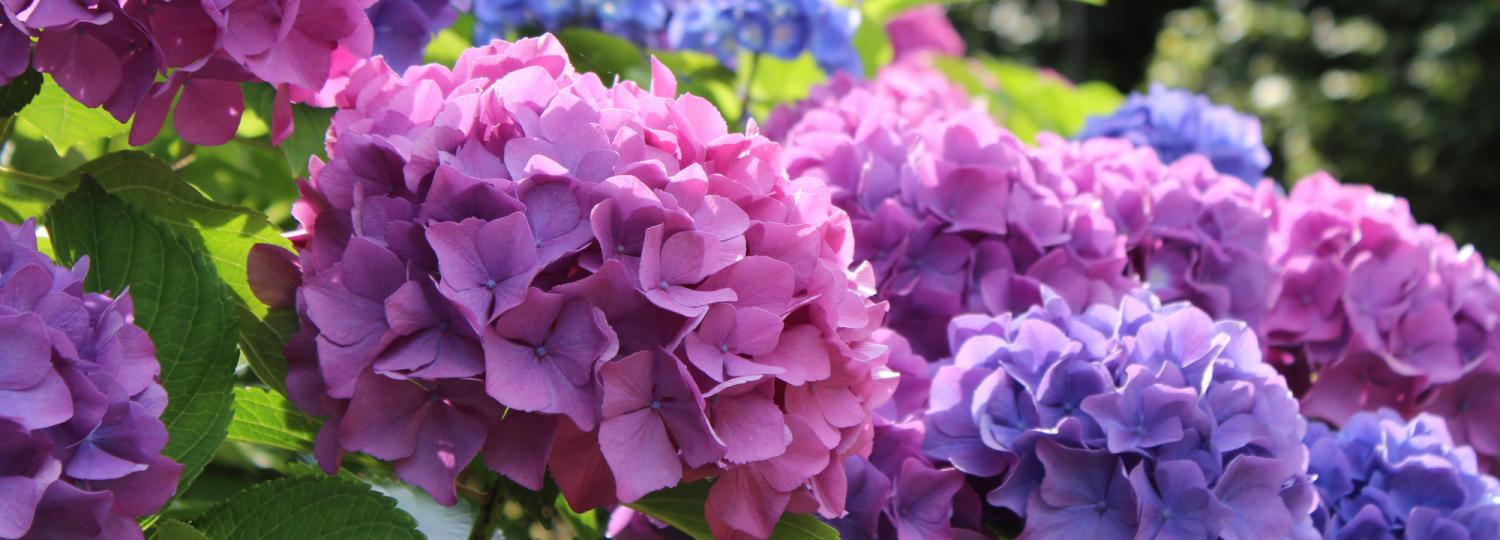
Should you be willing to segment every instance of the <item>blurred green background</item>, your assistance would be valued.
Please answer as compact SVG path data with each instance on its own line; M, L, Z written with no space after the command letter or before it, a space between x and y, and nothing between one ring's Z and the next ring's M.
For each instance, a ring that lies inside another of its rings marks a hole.
M1269 174L1288 186L1311 171L1326 170L1345 182L1370 184L1382 191L1407 197L1419 221L1435 224L1462 243L1471 243L1493 258L1500 249L1500 129L1500 0L1460 1L1359 0L1306 1L1266 0L1153 1L1111 0L1101 6L1065 0L1002 0L951 5L948 13L972 50L1053 69L1075 81L1102 80L1123 91L1142 90L1153 80L1199 92L1262 118L1273 161Z

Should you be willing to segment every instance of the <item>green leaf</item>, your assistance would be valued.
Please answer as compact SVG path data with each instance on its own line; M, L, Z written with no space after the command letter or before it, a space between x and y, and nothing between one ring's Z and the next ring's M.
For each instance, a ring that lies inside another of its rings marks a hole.
M304 414L285 398L279 394L264 389L252 387L235 387L234 392L234 417L228 431L229 440L257 444L299 452L312 452L320 422Z
M180 521L168 519L159 522L152 528L149 540L211 540L208 536L189 525Z
M302 104L292 104L294 130L291 135L278 146L293 174L300 177L308 174L308 158L315 155L326 158L324 145L325 137L332 120L334 110L317 108ZM275 90L267 84L247 83L242 85L247 109L253 111L256 116L264 120L272 119Z
M696 482L653 493L627 506L635 510L651 516L698 540L712 540L713 536L705 517L705 502L708 496L709 484L705 482ZM839 536L836 530L810 515L786 513L782 517L771 534L771 540L837 540Z
M29 69L4 86L0 86L0 120L15 115L30 103L39 94L43 80L42 75L38 72Z
M256 485L219 504L193 523L211 538L218 540L294 539L315 538L325 540L392 540L421 539L414 519L397 508L395 501L374 491L363 483L338 477L302 476L271 481Z
M160 378L170 400L162 418L170 437L164 454L185 466L178 489L180 494L212 458L230 423L233 378L236 362L234 306L229 292L202 251L164 224L138 211L119 198L106 192L92 178L85 176L78 188L51 207L44 217L58 258L69 265L86 255L90 258L90 270L84 285L89 291L122 293L128 289L135 308L135 322L150 334L161 366Z
M80 103L69 95L49 77L45 76L39 92L31 103L17 114L16 118L35 128L53 147L58 156L64 156L69 149L83 143L109 139L127 132L128 126L117 121L107 112L99 108L90 108Z
M1081 129L1089 116L1110 113L1125 99L1117 90L1107 84L1095 81L1075 84L1060 77L1026 65L985 57L972 58L938 58L936 64L948 77L974 95L987 97L992 115L1003 125L1027 143L1033 142L1037 134L1044 131L1066 136L1074 135Z
M285 362L281 355L282 345L295 331L295 321L270 320L269 309L253 296L249 288L246 268L249 251L255 244L264 243L290 248L290 244L263 214L241 207L222 204L207 199L166 164L144 153L128 151L111 154L85 164L56 181L68 186L77 185L82 174L89 174L107 191L139 209L154 216L208 255L218 275L232 290L240 328L240 340L248 363L262 381L284 393Z
M569 27L555 34L569 53L571 62L579 71L594 72L607 83L616 77L625 78L642 73L649 74L649 63L645 55L631 42L619 37L588 29L573 27Z
M565 498L559 494L554 501L554 508L567 522L573 529L575 538L586 539L599 538L603 536L600 530L599 516L600 512L596 509L581 513L575 512L567 503Z

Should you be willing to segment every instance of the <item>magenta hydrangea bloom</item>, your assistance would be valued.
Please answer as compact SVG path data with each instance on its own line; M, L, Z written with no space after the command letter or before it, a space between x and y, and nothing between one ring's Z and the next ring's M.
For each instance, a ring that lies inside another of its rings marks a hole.
M1306 473L1307 451L1301 440L1306 427L1294 399L1275 370L1263 362L1255 334L1239 321L1216 321L1188 302L1162 305L1144 291L1125 297L1118 306L1096 305L1077 313L1057 296L1024 313L954 323L955 356L940 367L934 379L923 447L931 457L949 462L969 475L1001 478L1000 486L987 494L987 502L1025 518L1024 538L1317 538L1309 516L1316 499Z
M293 399L307 411L329 418L319 439L319 458L331 471L342 451L362 451L395 463L398 474L445 503L455 502L454 479L475 456L523 486L540 488L547 471L575 508L621 504L690 479L715 477L707 512L717 536L767 537L783 511L815 512L834 518L845 511L844 459L869 452L872 413L893 391L895 377L885 366L886 348L872 339L886 308L869 300L874 273L853 263L853 229L816 179L791 180L781 164L782 148L751 129L733 134L712 104L692 95L677 96L673 75L657 63L649 91L627 81L607 87L595 74L575 72L557 39L550 37L495 43L465 52L454 67L417 66L398 76L379 58L352 68L328 137L329 162L315 162L294 213L306 229L299 251L300 276L286 276L286 261L266 252L254 257L259 288L275 290L275 274L301 284L294 295L263 290L262 298L295 299L305 325L288 349Z
M273 141L280 143L292 130L291 101L306 101L328 82L338 49L359 57L369 56L373 30L363 10L376 0L247 0L185 1L159 0L121 1L19 0L0 3L0 86L23 73L29 65L50 75L57 84L85 106L102 107L121 122L131 121L130 143L140 145L155 138L175 103L174 127L180 137L192 144L219 145L233 138L245 107L240 82L262 81L277 87L272 124Z
M1344 185L1323 173L1299 181L1288 196L1274 205L1273 262L1283 270L1274 284L1263 333L1288 373L1294 388L1305 389L1302 408L1306 414L1342 425L1356 411L1389 407L1408 417L1426 409L1437 412L1452 421L1457 442L1472 445L1487 459L1500 455L1500 410L1491 405L1500 359L1500 280L1471 247L1457 248L1451 238L1415 221L1405 201L1360 185Z
M150 337L132 322L134 308L127 293L114 298L81 290L89 266L85 258L71 269L59 267L37 250L35 224L30 221L18 226L0 222L0 502L0 539L68 538L110 540L144 537L134 519L157 512L175 492L182 466L161 455L169 436L160 418L168 399L157 379L160 369Z
M1315 475L1320 501L1314 519L1324 538L1438 539L1443 538L1500 539L1500 481L1479 471L1474 450L1454 443L1442 418L1424 413L1407 422L1394 410L1382 409L1377 412L1358 412L1336 431L1317 423L1310 425L1306 439L1311 458L1309 472Z

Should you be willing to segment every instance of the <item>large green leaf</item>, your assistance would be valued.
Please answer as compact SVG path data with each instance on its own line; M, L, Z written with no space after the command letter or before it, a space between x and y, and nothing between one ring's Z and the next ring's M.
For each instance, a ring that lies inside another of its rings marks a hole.
M168 394L168 405L162 416L170 437L164 453L185 466L178 492L184 491L208 462L225 436L231 417L232 384L237 358L235 343L236 328L233 299L202 251L163 223L134 209L120 198L106 192L92 178L85 176L78 188L51 207L44 217L58 258L69 265L88 255L91 267L85 283L86 290L120 293L128 289L135 307L135 322L151 335L161 366L161 381Z
M473 15L469 13L464 13L459 16L455 23L441 31L428 45L424 52L424 61L430 63L436 63L451 67L455 64L462 52L473 46L473 32L476 21Z
M624 78L649 74L649 63L645 55L631 42L620 37L584 28L570 27L558 32L557 37L567 50L572 63L578 70L596 73L607 83L617 77Z
M252 387L235 387L234 392L234 417L228 431L228 439L236 441L257 444L299 452L312 452L320 422L301 412L281 395L264 389Z
M1066 136L1074 135L1081 130L1088 116L1110 113L1125 99L1116 89L1099 81L1073 83L1057 75L1021 64L985 57L972 58L939 58L936 64L950 79L974 95L987 97L992 115L1003 125L1029 144L1041 132L1051 132Z
M705 481L677 486L671 489L656 492L628 505L632 509L653 517L698 540L712 540L713 536L705 516L705 505L710 487ZM811 515L787 513L782 516L772 533L771 540L835 540L839 538L837 531Z
M43 81L42 75L34 70L28 70L4 86L0 86L0 120L14 115L30 103L39 92Z
M17 114L16 118L36 128L46 140L50 142L59 156L66 154L69 149L82 143L108 139L126 133L128 126L117 121L103 109L87 107L70 96L49 77L45 76L40 91L32 102Z
M210 538L188 524L175 520L167 519L159 522L153 527L149 536L149 540L210 540Z
M398 509L395 501L374 491L361 482L338 477L302 476L271 481L254 486L225 501L193 523L214 540L300 539L401 540L422 538L412 517Z
M254 297L249 288L246 265L250 249L259 242L290 248L290 244L263 214L246 208L218 203L208 199L186 182L168 165L144 153L127 151L107 155L85 164L57 181L66 186L76 185L83 174L91 176L108 192L121 198L134 207L154 216L207 254L219 276L232 290L241 328L240 341L248 363L262 381L284 393L285 362L281 355L282 346L295 330L295 320L276 319L267 307Z

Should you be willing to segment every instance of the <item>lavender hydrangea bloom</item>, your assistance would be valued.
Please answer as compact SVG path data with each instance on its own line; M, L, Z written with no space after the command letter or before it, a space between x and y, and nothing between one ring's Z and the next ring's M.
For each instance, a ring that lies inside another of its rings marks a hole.
M219 145L233 138L245 106L239 83L260 80L276 87L271 137L280 144L292 131L291 102L317 102L316 96L329 81L339 57L369 57L372 29L362 10L375 0L326 0L305 6L296 0L220 0L215 2L102 0L86 2L49 1L0 3L0 85L32 67L51 76L61 88L84 105L103 108L121 122L131 121L130 143L142 145L156 137L169 113L175 108L174 126L179 136L196 145Z
M127 293L114 298L81 290L89 265L84 258L71 270L57 266L37 250L35 224L30 221L18 226L0 222L0 502L0 539L76 538L123 539L144 537L134 519L157 512L175 492L182 466L160 455L169 438L160 417L166 405L166 394L156 379L160 369L150 337L132 322L133 307Z
M1367 186L1344 185L1323 173L1299 181L1288 196L1269 208L1276 217L1272 237L1272 260L1282 271L1274 285L1263 334L1284 365L1294 388L1305 389L1303 409L1308 414L1340 425L1357 411L1389 407L1407 417L1428 409L1449 419L1456 442L1472 445L1486 461L1500 455L1499 411L1489 404L1500 363L1500 279L1471 247L1457 248L1451 238L1415 221L1404 200L1376 192Z
M1339 431L1320 424L1311 425L1305 438L1311 454L1309 472L1314 474L1320 499L1315 521L1324 538L1388 538L1395 539L1440 538L1500 538L1500 481L1479 472L1474 451L1469 447L1455 445L1442 418L1427 414L1418 415L1408 423L1392 409L1382 409L1377 412L1360 412L1351 417Z
M737 66L741 52L770 55L785 59L794 59L808 51L825 71L863 73L863 64L852 42L859 20L859 12L828 0L580 0L558 1L524 0L475 0L476 29L475 41L482 44L528 26L535 26L551 32L569 25L592 27L624 38L644 47L674 50L697 50L715 55L726 65Z
M986 501L1027 519L1021 538L1119 538L1139 537L1316 538L1309 515L1314 501L1306 472L1308 451L1301 441L1305 428L1294 399L1274 370L1262 361L1257 338L1242 322L1216 321L1188 303L1163 305L1146 293L1132 293L1116 307L1096 305L1077 313L1058 296L1018 316L1002 315L981 326L971 319L954 328L956 355L940 367L934 380L923 445L928 454L974 476L1002 478Z
M731 133L717 109L699 97L676 94L676 80L658 63L649 91L627 81L608 87L595 75L575 71L558 41L551 35L469 49L453 68L420 65L397 75L379 57L351 70L330 131L328 162L316 161L294 212L304 227L296 260L268 249L251 260L260 298L293 299L305 324L287 349L291 397L301 408L328 419L319 438L318 457L332 471L343 451L361 451L396 464L397 473L447 505L455 502L454 479L475 457L520 484L538 490L548 473L576 509L623 504L686 479L716 477L707 505L715 534L765 538L785 510L837 516L845 511L845 458L869 453L872 411L891 395L896 377L886 367L886 348L873 340L886 307L868 300L874 272L853 265L853 239L847 215L831 204L824 184L787 178L778 146L756 132Z
M1259 120L1253 116L1242 114L1226 106L1215 105L1205 97L1154 83L1147 94L1133 93L1119 109L1109 116L1090 118L1077 138L1084 140L1100 137L1123 138L1139 146L1151 147L1159 153L1164 161L1172 162L1186 155L1197 154L1208 158L1217 170L1239 178L1252 185L1260 182L1270 162L1270 155L1262 140Z

